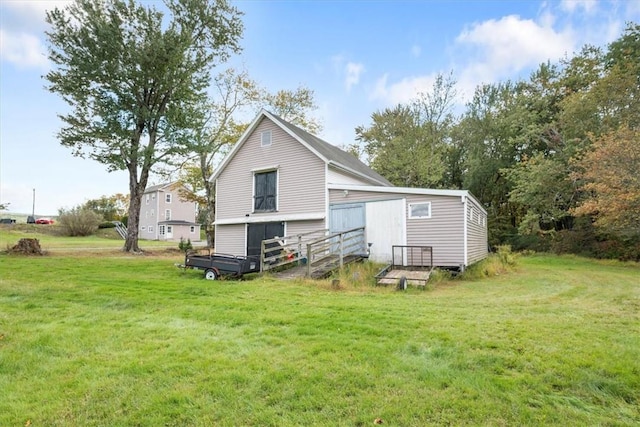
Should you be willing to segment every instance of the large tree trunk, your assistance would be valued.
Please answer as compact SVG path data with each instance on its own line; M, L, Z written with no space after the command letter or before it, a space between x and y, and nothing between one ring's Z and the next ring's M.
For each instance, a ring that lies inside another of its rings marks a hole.
M215 220L215 187L213 183L207 181L205 188L206 199L207 203L207 224L205 225L206 229L207 243L208 247L215 248L215 228L214 224Z
M144 190L139 188L139 186L136 181L135 185L130 183L131 192L130 190L130 201L128 215L127 234L124 246L122 251L136 253L141 252L138 243L139 221L141 201Z

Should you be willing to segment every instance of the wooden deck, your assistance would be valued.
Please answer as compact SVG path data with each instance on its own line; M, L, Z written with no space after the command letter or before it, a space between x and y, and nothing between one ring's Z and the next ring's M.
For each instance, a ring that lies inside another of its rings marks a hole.
M334 271L340 268L338 256L330 256L322 264L314 269L311 274L311 278L315 279L319 279L327 277ZM293 267L273 274L273 276L279 279L286 280L305 277L307 273L307 264ZM365 257L361 255L351 255L344 257L343 262L344 265L362 260Z

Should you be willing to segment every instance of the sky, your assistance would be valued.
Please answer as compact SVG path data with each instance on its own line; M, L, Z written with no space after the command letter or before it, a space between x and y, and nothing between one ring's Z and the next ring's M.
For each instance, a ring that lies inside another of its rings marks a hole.
M460 107L470 99L477 84L527 78L540 63L570 57L586 44L604 47L620 36L627 22L640 22L640 0L485 1L477 0L428 1L356 0L240 0L232 3L244 13L243 52L218 68L220 72L226 67L244 68L255 81L271 92L305 86L313 90L318 108L315 115L323 127L320 137L335 145L346 146L355 141L355 127L370 125L372 113L408 101L429 90L438 74L454 75ZM65 6L69 1L49 0L0 0L0 204L9 203L9 213L31 213L34 208L36 216L56 215L60 208L70 208L99 197L128 192L128 175L125 171L108 172L106 165L91 160L74 157L71 150L60 145L57 136L62 124L57 115L67 109L66 105L57 95L46 91L44 76L51 67L47 57L45 10ZM145 0L141 2L162 9L162 1ZM160 183L160 178L152 177L148 185Z

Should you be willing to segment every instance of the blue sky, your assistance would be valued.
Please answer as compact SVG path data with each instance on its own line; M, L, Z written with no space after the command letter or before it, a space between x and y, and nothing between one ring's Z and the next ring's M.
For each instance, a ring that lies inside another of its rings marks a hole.
M268 90L294 89L303 84L314 91L319 110L315 114L324 127L320 137L339 146L354 142L356 125L369 125L371 113L411 99L418 93L429 90L437 73L454 73L460 106L470 98L476 85L526 77L539 63L572 55L587 43L603 47L619 36L628 21L640 22L640 0L490 1L387 1L377 0L256 1L242 0L234 3L244 14L243 54L231 59L229 66L244 67L253 79ZM36 192L36 215L54 215L60 207L69 208L101 196L129 192L126 172L107 172L106 165L73 157L70 150L59 145L56 136L61 124L56 114L65 110L65 103L44 89L45 82L42 78L50 66L46 58L44 9L66 5L66 1L0 0L0 203L10 203L10 212L31 213L33 188ZM160 8L161 1L144 1Z

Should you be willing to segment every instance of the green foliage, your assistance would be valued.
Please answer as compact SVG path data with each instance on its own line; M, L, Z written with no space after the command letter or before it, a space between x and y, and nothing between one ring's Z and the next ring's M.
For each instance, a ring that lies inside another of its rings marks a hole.
M69 209L60 209L58 216L58 223L62 234L68 236L88 236L94 233L97 229L102 220L101 216L93 211L81 206L80 206Z
M104 221L112 221L121 220L128 211L128 197L120 193L110 196L102 196L98 199L88 200L82 207L93 211L102 216Z
M109 170L127 170L129 174L130 202L128 213L131 231L125 242L125 251L139 252L137 240L140 200L146 187L151 169L175 156L183 156L188 153L187 144L193 137L193 123L200 121L204 113L200 108L209 85L211 69L240 49L239 44L242 28L239 11L224 0L213 2L185 0L168 0L164 3L170 14L169 22L153 5L124 0L97 2L93 0L76 0L62 9L56 8L47 12L49 56L54 68L46 74L49 90L61 96L71 106L68 114L59 115L65 125L59 133L61 144L73 150L74 155L89 157L106 165Z
M117 226L112 222L103 222L99 224L98 228L101 229L115 228Z
M193 250L193 246L191 241L190 238L185 241L183 237L181 237L178 246L179 250L185 253L185 254L190 251Z

